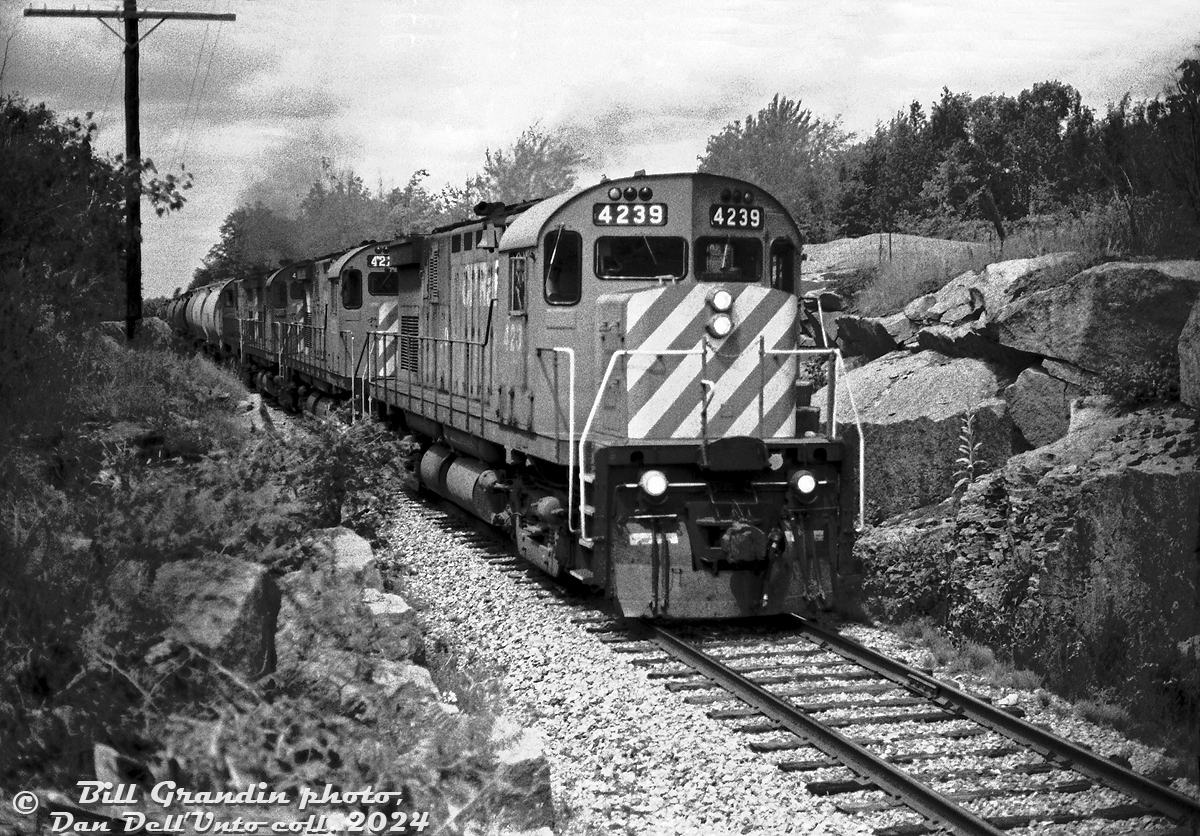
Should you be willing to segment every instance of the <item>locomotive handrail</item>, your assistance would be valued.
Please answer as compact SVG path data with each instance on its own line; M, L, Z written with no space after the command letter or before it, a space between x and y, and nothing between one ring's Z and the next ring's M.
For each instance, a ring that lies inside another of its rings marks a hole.
M588 476L595 476L586 472L586 458L584 454L584 447L604 392L618 359L624 356L640 355L667 356L679 356L700 355L703 359L706 348L702 347L698 349L665 349L659 350L637 349L619 349L614 351L600 384L597 388L593 403L578 443L579 453L580 528L579 532L581 542L589 539L587 535L586 518L584 511L585 481Z
M432 343L435 347L439 345L447 345L451 347L451 363L453 359L453 345L483 348L489 345L493 331L494 311L498 299L492 298L489 302L483 340L468 340L417 334L404 334L399 331L367 331L370 345L381 339L414 340L423 343ZM481 394L479 399L481 412L478 417L482 428L484 420L484 396L482 392L485 369L482 354L478 358L479 363ZM355 377L358 376L368 344L365 344L355 367ZM467 364L468 377L466 399L470 401L470 368L469 364L470 354L467 354ZM369 402L369 392L364 379L364 400ZM470 426L471 414L469 404L466 410L467 426ZM419 382L423 393L426 387L423 382ZM452 416L454 411L452 404L450 409ZM435 377L436 375L436 353L435 355Z
M580 528L571 526L570 510L574 505L574 495L575 451L574 443L575 427L575 352L571 347L555 347L549 348L539 348L535 349L538 354L544 351L549 351L566 354L569 360L568 427L568 454L569 458L568 469L568 529L572 534L581 530L583 524L582 503L583 492L581 487L581 501Z
M859 509L857 531L861 532L865 526L865 489L864 485L865 447L861 419L851 387L847 384L843 384L851 403L858 439L859 475L858 479ZM760 354L765 355L786 355L795 356L817 354L827 355L833 359L837 367L845 374L844 359L840 349L834 348L806 349L766 349L762 346L760 337ZM829 382L829 427L831 436L836 436L836 403L834 396L836 376Z

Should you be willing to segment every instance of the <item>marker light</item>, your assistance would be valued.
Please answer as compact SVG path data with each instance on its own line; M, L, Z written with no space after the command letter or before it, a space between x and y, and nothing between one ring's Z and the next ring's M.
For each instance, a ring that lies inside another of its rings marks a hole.
M628 200L632 200L636 198L637 194L637 190L634 186L629 186L624 189L623 196Z
M801 499L811 499L816 491L817 485L817 481L814 475L808 471L804 470L799 470L792 474L790 481L793 489Z
M653 192L651 188L645 186L640 188L638 195L640 199L646 201L650 200L653 196Z
M609 199L615 201L620 199L622 193L619 187L615 186L609 189L608 194Z
M730 316L726 313L716 313L710 320L707 327L708 332L714 337L719 339L727 337L731 332L733 328L733 322Z
M729 312L733 301L730 292L724 289L719 289L711 293L707 300L710 307L717 312Z
M638 483L640 488L645 495L653 499L661 498L665 493L669 485L667 478L661 471L655 470L648 470L643 473L640 478Z
M743 196L743 199L746 204L752 204L754 199L753 194L747 191Z

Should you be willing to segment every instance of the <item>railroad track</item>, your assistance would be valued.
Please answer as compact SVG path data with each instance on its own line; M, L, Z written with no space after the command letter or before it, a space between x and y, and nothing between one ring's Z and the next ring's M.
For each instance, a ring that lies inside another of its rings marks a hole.
M737 704L707 712L715 719L739 722L738 730L756 738L750 747L765 754L784 754L778 768L810 777L804 785L811 793L830 797L842 812L892 820L874 831L881 836L906 836L943 831L977 836L992 835L1042 822L1088 828L1089 833L1163 833L1179 836L1200 832L1200 803L1074 744L962 690L802 618L773 619L759 636L693 642L671 629L639 623L624 635L613 626L599 626L621 650L644 654L650 641L667 655L634 660L675 691L694 692L686 701L702 705Z
M753 739L749 747L775 760L780 769L799 776L808 792L830 798L839 810L859 817L880 836L915 836L932 832L994 835L1040 823L1060 824L1066 833L1085 825L1089 833L1160 833L1175 836L1200 833L1200 803L1022 719L1018 709L1003 709L798 616L763 620L750 628L709 625L709 636L692 642L673 629L616 618L596 596L563 587L514 554L510 544L447 502L427 501L422 516L445 525L447 537L477 549L481 558L517 584L526 585L547 604L576 611L572 619L620 652L639 656L631 662L719 720L737 723L736 729Z

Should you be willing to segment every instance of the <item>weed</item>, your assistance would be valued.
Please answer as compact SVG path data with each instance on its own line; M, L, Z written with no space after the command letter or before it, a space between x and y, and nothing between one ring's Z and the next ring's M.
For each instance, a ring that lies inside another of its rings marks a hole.
M960 456L954 461L958 468L954 474L955 482L952 492L959 497L987 469L988 463L979 456L984 442L977 438L975 420L978 410L974 409L964 412L961 423L958 449Z
M1106 695L1100 694L1094 698L1081 700L1075 703L1074 710L1076 715L1095 724L1108 726L1120 730L1127 729L1132 726L1132 717L1126 709L1110 701Z

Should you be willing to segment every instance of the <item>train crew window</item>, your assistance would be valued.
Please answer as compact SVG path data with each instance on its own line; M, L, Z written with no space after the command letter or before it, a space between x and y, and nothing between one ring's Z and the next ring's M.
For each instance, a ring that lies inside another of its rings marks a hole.
M393 270L387 271L373 271L369 273L367 282L368 292L374 296L396 296L399 291L399 273Z
M756 281L761 277L762 242L756 238L726 236L722 237L701 237L696 241L695 264L697 278L702 281Z
M669 277L675 279L684 277L687 273L687 242L681 237L637 235L633 236L607 236L597 239L595 250L595 272L601 279Z
M470 231L463 233L463 251L471 251L475 240L475 233Z
M305 299L304 287L301 282L292 282L288 284L289 292L289 296L292 301Z
M770 271L771 287L790 293L795 293L795 278L794 274L795 248L791 241L787 239L777 239L771 244L770 255Z
M451 252L456 253L460 252L462 248L462 234L456 234L452 236L451 243Z
M526 307L526 286L527 264L526 255L514 253L509 255L510 297L510 313L517 314L524 314Z
M341 297L343 307L347 309L356 309L362 306L362 274L360 270L353 269L345 272L342 284Z
M279 308L287 307L287 288L285 283L281 281L273 285L271 289L271 301L272 307Z
M582 241L579 233L560 229L547 233L544 243L545 282L544 287L544 298L548 303L556 305L571 305L577 303L581 297L582 275Z

